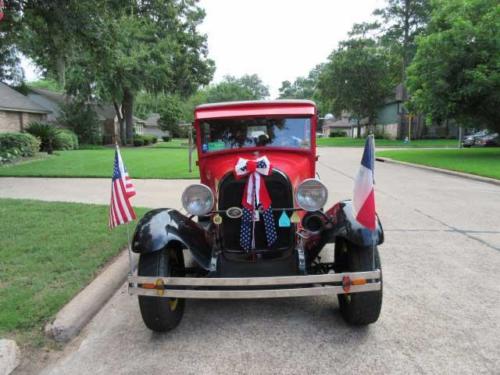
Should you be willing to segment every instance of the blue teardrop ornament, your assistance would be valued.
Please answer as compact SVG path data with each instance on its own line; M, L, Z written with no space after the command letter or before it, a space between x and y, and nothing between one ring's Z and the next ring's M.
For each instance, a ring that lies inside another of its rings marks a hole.
M291 223L289 218L285 211L284 210L280 216L279 221L279 227L290 227Z

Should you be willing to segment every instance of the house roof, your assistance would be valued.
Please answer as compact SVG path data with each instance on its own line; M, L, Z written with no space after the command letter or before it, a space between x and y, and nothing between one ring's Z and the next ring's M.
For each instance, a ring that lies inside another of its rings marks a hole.
M23 112L38 113L44 113L42 114L50 113L51 111L39 105L31 100L26 96L9 87L9 86L1 82L0 83L0 110L7 111Z
M30 91L36 94L43 96L48 99L60 105L62 105L67 102L70 98L67 94L53 91L45 89L35 88L30 88ZM102 121L110 119L114 119L116 115L114 107L112 104L103 104L91 103L90 105L97 115L99 121Z
M31 92L45 97L59 104L64 104L68 99L67 95L65 93L57 92L45 89L37 88L30 88Z
M145 120L144 121L144 125L147 127L158 127L158 122L160 118L160 114L158 113L153 113Z
M92 104L92 106L97 115L98 119L101 121L110 119L114 119L116 115L115 109L113 105L101 104Z

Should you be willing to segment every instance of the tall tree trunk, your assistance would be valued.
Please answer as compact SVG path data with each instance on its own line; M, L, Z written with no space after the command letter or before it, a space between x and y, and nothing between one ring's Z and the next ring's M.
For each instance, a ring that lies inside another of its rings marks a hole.
M119 124L119 133L118 135L120 144L122 145L126 144L126 140L125 123L122 111L117 102L114 99L113 103L118 120Z
M357 138L361 138L361 127L360 120L361 119L357 118Z
M133 104L134 98L133 94L129 88L125 88L123 97L122 106L122 110L125 122L126 134L126 144L133 144Z
M58 82L63 90L65 87L65 72L66 64L64 56L60 55L56 58L56 65Z

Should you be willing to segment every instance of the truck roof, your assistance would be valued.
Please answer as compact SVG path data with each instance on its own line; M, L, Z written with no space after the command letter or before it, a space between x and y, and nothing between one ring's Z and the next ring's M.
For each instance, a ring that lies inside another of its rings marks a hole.
M195 119L222 118L250 116L262 116L283 115L308 116L316 114L316 108L315 103L309 100L290 100L271 100L249 101L241 101L217 103L205 104L197 106L195 110Z

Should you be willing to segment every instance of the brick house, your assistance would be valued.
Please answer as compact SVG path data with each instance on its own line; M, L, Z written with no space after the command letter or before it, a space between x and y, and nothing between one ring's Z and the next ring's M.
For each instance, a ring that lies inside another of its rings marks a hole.
M47 117L51 112L50 110L41 106L2 82L0 82L0 132L18 132L24 130L31 122L38 121L46 121Z

